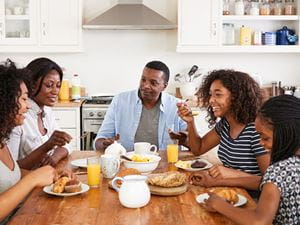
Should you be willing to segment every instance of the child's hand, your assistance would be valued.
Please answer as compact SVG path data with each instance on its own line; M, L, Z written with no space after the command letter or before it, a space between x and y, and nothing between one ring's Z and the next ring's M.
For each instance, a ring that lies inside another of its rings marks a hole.
M216 194L212 192L208 192L209 198L204 200L204 204L201 205L207 210L211 212L216 212L217 210L218 205L222 204L227 201L220 197Z
M191 175L189 178L190 183L197 186L211 187L214 186L214 181L216 180L207 173L208 172L202 171L200 172L199 172L192 174Z
M178 102L177 105L178 110L177 112L179 116L182 119L186 122L189 123L187 122L192 122L193 120L193 115L191 110L185 102Z

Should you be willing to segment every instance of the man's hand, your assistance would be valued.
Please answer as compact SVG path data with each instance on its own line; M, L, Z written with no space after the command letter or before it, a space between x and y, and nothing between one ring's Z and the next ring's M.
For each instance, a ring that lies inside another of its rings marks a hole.
M188 135L187 132L185 132L181 131L177 133L172 131L172 130L169 129L169 135L172 140L178 140L178 144L181 145L187 146L187 139Z

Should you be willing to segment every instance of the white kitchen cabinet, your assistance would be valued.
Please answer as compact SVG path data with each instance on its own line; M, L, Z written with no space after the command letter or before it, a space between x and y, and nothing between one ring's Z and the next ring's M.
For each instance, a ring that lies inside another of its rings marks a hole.
M201 1L197 0L179 0L178 11L178 49L179 49L191 46L214 46L218 45L219 41L219 32L218 34L220 24L219 21L220 1L218 0Z
M77 52L82 51L82 41L81 37L82 33L82 17L82 0L0 0L0 52Z
M54 106L53 111L55 115L56 121L60 129L66 132L72 136L71 146L72 150L80 150L80 134L81 136L80 127L80 107L55 107Z
M299 42L295 45L239 45L240 27L243 26L250 27L252 31L273 32L280 29L285 26L296 31L296 34L299 35L300 25L300 0L296 1L298 15L283 15L277 16L273 15L265 16L260 15L256 16L245 15L239 16L235 15L222 15L223 4L223 0L200 1L194 0L179 0L178 9L178 39L177 52L240 52L257 53L261 52L268 53L299 53L300 49ZM234 24L235 32L235 45L222 45L223 32L222 31L223 23L230 23ZM231 12L233 13L233 8L234 0L231 0Z

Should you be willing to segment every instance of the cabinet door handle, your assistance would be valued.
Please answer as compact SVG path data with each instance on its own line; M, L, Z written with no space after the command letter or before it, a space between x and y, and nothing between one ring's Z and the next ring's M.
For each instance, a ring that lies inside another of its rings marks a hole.
M46 23L44 21L42 24L42 32L45 37L46 34Z
M212 24L212 32L213 36L216 36L217 34L217 24L218 23L214 22Z

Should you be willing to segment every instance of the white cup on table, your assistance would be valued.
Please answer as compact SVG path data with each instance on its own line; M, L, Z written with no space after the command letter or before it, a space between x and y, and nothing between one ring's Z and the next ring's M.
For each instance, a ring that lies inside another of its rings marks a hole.
M150 153L154 154L157 153L157 146L155 145L151 145L150 143L146 142L137 142L135 143L134 144L134 150L135 154L152 154ZM153 152L152 150L153 148Z

